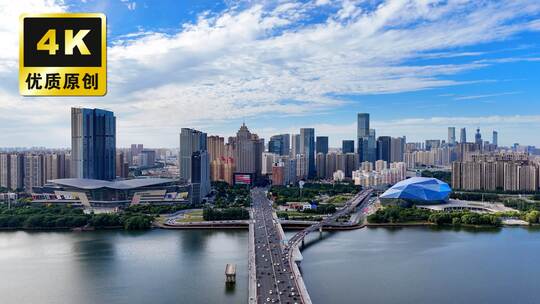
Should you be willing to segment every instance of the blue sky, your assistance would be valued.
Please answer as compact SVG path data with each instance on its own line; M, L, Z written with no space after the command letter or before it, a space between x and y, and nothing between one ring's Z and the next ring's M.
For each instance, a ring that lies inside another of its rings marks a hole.
M18 2L0 0L0 11L5 18L0 23L0 35L9 43L0 53L0 120L0 146L69 146L69 107L74 106L101 107L115 111L118 118L118 146L137 142L156 147L176 147L180 127L193 127L224 136L232 135L244 119L251 130L266 138L272 134L298 132L299 127L316 127L316 135L329 135L331 146L339 146L341 140L355 138L355 116L357 112L370 112L377 135L406 136L411 141L445 137L447 126L467 127L470 137L478 126L488 141L492 130L499 131L499 142L508 146L514 142L540 146L540 75L540 3L534 0L490 1L387 0L237 1L181 1L95 0L77 1L31 0ZM17 93L17 22L20 12L104 12L108 17L109 71L108 96L101 98L22 98Z

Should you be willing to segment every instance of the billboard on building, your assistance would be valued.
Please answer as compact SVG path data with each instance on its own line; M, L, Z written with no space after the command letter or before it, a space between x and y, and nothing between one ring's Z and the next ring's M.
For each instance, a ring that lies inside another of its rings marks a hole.
M235 173L234 176L234 184L237 185L251 185L253 180L252 175L253 174L243 173Z

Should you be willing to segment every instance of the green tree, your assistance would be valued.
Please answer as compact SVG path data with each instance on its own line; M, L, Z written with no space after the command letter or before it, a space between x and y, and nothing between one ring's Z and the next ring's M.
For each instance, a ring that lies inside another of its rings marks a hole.
M525 216L525 220L530 224L539 223L540 216L540 212L536 210L535 210L528 212Z

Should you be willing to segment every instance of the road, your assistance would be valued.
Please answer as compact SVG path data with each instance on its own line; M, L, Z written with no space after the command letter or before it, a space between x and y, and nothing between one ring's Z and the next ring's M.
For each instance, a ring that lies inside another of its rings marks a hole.
M298 293L298 288L294 278L288 255L285 251L285 240L281 239L280 235L277 228L278 222L273 216L273 210L270 202L267 198L264 189L256 188L251 191L253 202L254 234L255 246L256 281L257 281L257 303L304 303Z
M332 223L340 217L348 214L356 209L360 204L363 209L365 204L369 202L373 190L369 189L360 192L352 199L346 203L344 207L340 209L330 216L324 219L318 223L311 226L299 232L289 239L288 244L285 245L284 252L286 254L296 246L304 239L306 235L321 228L325 225Z

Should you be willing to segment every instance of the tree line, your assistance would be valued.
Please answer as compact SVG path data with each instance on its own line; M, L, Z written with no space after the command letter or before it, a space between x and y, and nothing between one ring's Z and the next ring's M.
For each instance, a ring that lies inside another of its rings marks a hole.
M21 229L60 229L84 227L86 226L98 229L115 228L122 228L128 230L132 230L147 229L151 228L153 217L141 213L127 212L116 214L110 214L106 213L100 214L84 214L82 209L65 206L16 206L8 209L6 206L0 206L0 228Z

